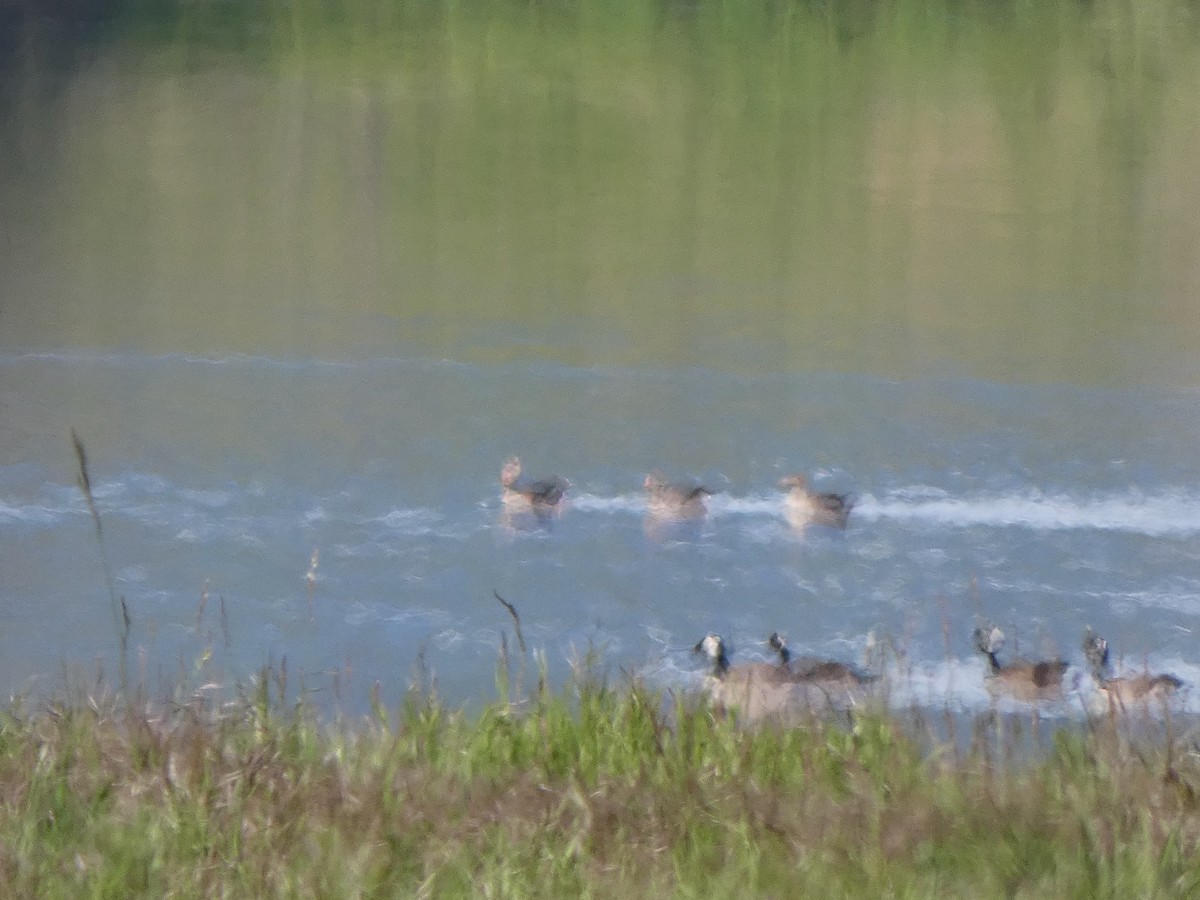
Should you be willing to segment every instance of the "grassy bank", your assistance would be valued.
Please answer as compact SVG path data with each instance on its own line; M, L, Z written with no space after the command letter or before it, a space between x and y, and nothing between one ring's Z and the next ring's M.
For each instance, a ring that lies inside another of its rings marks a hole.
M415 693L390 712L380 704L369 723L319 725L303 708L279 709L264 678L257 695L220 711L188 705L160 713L87 697L31 710L11 706L0 724L0 894L23 896L783 896L799 891L821 896L1194 896L1200 887L1199 765L1193 744L1164 726L1136 741L1112 721L1059 734L1049 754L1015 759L1012 732L981 724L968 750L938 749L913 736L919 723L870 714L786 730L740 731L701 707L681 706L635 686L614 691L590 684L531 699L520 711L500 702L469 718Z

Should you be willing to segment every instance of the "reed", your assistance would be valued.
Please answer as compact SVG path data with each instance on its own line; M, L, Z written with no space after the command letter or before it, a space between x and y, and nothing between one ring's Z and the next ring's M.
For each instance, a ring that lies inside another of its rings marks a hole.
M102 522L93 491L85 446L73 427L70 433L78 470L77 483L82 493L94 525L106 588L110 601L115 633L118 641L121 694L127 693L129 683L128 670L128 646L132 620L125 597L117 594L104 536Z

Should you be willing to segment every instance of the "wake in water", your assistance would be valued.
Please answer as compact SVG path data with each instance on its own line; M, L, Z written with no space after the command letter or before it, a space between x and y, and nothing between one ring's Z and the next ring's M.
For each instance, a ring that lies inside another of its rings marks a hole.
M880 500L867 493L857 498L848 522L889 520L934 528L964 528L976 526L1024 528L1037 531L1076 530L1117 531L1151 536L1190 535L1200 533L1200 496L1175 490L1152 495L1135 492L1079 498L1063 494L1045 496L1032 491L1022 495L983 494L957 498L937 489L915 488L892 491ZM758 494L740 497L719 493L707 499L709 518L770 517L787 520L787 509L782 494ZM583 494L569 498L569 509L587 513L646 515L649 507L644 496L636 494L607 495Z
M1200 533L1200 498L1193 494L1169 491L1154 495L1135 492L1079 498L1060 494L990 495L956 498L942 492L923 489L893 492L881 500L864 495L855 514L868 521L890 519L924 525L951 527L989 526L1026 528L1041 531L1079 529L1128 532L1150 536L1185 535Z
M937 488L915 487L892 490L879 499L868 493L857 497L849 518L850 523L888 520L926 528L949 529L974 527L1021 528L1037 531L1086 530L1120 532L1150 536L1187 536L1200 533L1200 495L1169 489L1152 495L1136 491L1081 497L1064 494L1045 495L1034 491L1018 494L984 494L957 497ZM229 486L205 489L177 486L160 476L132 473L122 478L97 485L95 494L111 514L126 515L155 527L189 524L197 514L216 514L236 510L248 497L261 498L265 491L261 484L248 491ZM0 497L0 525L42 527L57 525L87 512L73 485L44 484L38 496L23 501ZM399 534L426 534L438 528L456 517L451 510L396 507L370 515L335 509L312 497L299 515L308 523L337 517L355 526L372 520ZM718 492L707 499L707 516L714 520L762 517L787 521L788 512L782 492L736 496ZM646 516L651 511L646 495L640 492L609 495L591 493L567 494L563 514ZM490 498L478 501L483 508L499 504Z

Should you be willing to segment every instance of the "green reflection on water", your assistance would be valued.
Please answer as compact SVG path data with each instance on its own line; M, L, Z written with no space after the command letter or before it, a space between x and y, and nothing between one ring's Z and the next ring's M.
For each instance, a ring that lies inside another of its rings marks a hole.
M11 52L0 165L0 318L5 348L72 346L336 356L407 352L481 360L536 358L582 365L703 365L748 372L830 369L896 376L951 372L1001 380L1199 383L1200 182L1193 154L1200 128L1200 42L1192 9L1178 2L1016 3L613 3L191 3L149 14L135 2L105 23L105 38L64 59L62 33L37 24Z

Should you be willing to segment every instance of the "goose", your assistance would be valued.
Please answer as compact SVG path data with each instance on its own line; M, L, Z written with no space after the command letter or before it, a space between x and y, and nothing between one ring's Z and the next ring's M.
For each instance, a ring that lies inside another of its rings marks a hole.
M1154 674L1144 673L1134 676L1108 677L1110 666L1108 642L1088 626L1083 637L1082 648L1090 668L1097 689L1109 709L1120 708L1152 701L1164 701L1183 686L1183 681L1172 674Z
M787 669L773 663L759 662L731 666L727 646L721 635L709 633L695 645L693 652L708 657L712 664L712 670L704 684L715 710L722 714L735 709L743 722L754 722L769 718L783 718L798 708L793 690L796 681Z
M1033 662L1018 660L1002 666L997 659L996 652L1003 644L1005 637L1000 628L993 626L981 626L974 629L973 638L976 649L986 657L989 667L987 686L990 691L1004 693L1017 699L1031 701L1061 698L1063 677L1068 667L1066 662L1058 659Z
M799 682L840 684L850 687L859 687L876 681L878 676L865 673L853 666L839 661L804 658L793 660L785 639L777 632L773 632L768 639L768 646L778 654L780 667L787 671L793 679Z
M547 512L556 507L569 486L569 482L557 475L549 479L533 481L524 484L518 483L523 469L519 457L513 456L507 460L501 470L500 481L503 488L502 499L507 508Z
M802 529L810 524L818 524L840 529L845 528L847 519L854 502L851 495L826 492L817 492L810 489L806 475L797 473L785 477L778 482L779 486L789 490L785 496L785 510L789 521L796 529Z
M661 473L655 470L645 477L644 488L649 497L648 510L652 515L667 518L698 517L706 514L705 496L714 493L708 487L696 484L669 484Z

